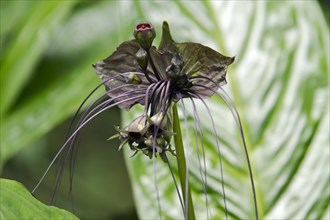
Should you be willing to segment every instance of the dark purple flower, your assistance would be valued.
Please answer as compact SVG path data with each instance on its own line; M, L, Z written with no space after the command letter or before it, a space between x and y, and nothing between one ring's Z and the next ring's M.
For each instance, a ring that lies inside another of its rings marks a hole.
M226 79L227 67L234 61L234 57L228 57L224 56L212 49L197 43L176 43L171 36L168 24L164 22L161 42L158 48L151 46L152 41L155 36L153 26L149 23L141 23L136 25L134 33L136 39L124 42L118 47L116 51L107 58L98 62L93 66L96 72L101 78L107 89L109 96L114 98L116 102L127 100L118 104L119 108L128 109L137 103L144 105L148 108L161 108L166 109L167 105L174 101L197 94L201 98L211 97L218 88L226 83ZM139 96L144 93L145 97Z
M135 39L122 43L115 52L105 59L96 63L93 67L102 80L107 89L107 93L120 108L127 109L138 103L145 106L145 111L143 117L152 117L159 114L168 115L168 111L172 103L184 98L197 98L202 99L212 96L217 89L226 83L226 77L227 67L234 61L234 57L228 57L224 56L210 48L197 43L177 43L172 39L168 24L164 21L163 26L163 33L159 47L151 46L153 40L156 35L153 26L149 23L141 23L137 24L134 30ZM159 130L163 131L162 127L157 127L154 131L155 135L148 134L147 137L139 138L138 144L134 140L135 147L129 141L135 139L128 134L132 133L130 126L126 129L126 133L121 130L118 135L124 143L128 142L131 149L140 149L144 144L140 141L144 141L150 137L157 138L156 134Z
M122 109L129 109L136 104L144 105L144 112L127 126L121 129L117 127L118 133L109 138L119 138L121 142L119 149L128 144L131 150L143 153L154 160L154 168L156 155L160 156L168 165L174 182L175 178L166 155L168 151L175 155L170 145L172 136L179 137L180 126L175 127L177 134L173 133L172 115L171 108L174 102L182 101L184 119L187 119L183 99L188 98L193 106L195 139L197 149L200 136L202 144L204 167L206 176L206 167L204 151L203 133L199 125L200 121L194 99L200 99L205 107L212 123L220 165L220 174L223 181L221 154L214 120L204 99L216 94L223 99L231 111L238 126L247 158L255 206L256 216L258 215L253 179L243 132L238 113L234 105L229 97L218 94L217 90L226 84L227 67L234 62L235 57L227 57L208 47L197 43L186 42L178 43L173 40L167 22L163 22L161 42L158 47L151 46L156 34L152 24L144 22L136 25L134 29L134 35L135 39L123 42L109 57L92 65L103 82L93 90L79 108L70 127L70 130L82 106L94 91L104 84L107 92L89 106L77 123L71 135L63 145L33 191L37 188L60 153L65 152L64 165L70 157L70 169L73 170L76 152L74 148L78 133L83 127L101 113L116 106ZM190 216L187 215L188 203L183 204L178 188L175 182L181 205L186 219ZM222 189L225 213L227 219L227 210L224 183L222 183ZM59 185L64 166L58 172L54 193ZM207 198L207 182L202 175L201 179L204 185L204 193ZM72 186L73 172L70 172L70 191ZM188 175L185 182L188 183Z

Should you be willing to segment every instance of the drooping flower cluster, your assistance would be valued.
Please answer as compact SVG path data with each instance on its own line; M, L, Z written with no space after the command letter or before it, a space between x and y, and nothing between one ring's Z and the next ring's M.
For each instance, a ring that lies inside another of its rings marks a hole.
M197 43L176 43L172 38L167 22L163 22L163 30L161 41L159 47L151 46L156 34L154 29L151 23L141 23L137 24L134 30L134 40L127 41L121 44L114 53L107 58L96 63L93 67L102 80L107 89L107 93L118 106L123 109L129 109L134 105L138 103L144 106L145 110L143 115L134 120L130 125L123 129L118 129L119 133L112 137L119 137L122 142L120 149L124 144L128 143L131 149L136 151L140 151L152 158L153 153L163 154L170 149L170 141L172 134L171 113L170 108L173 102L176 102L183 98L193 98L202 99L212 96L218 88L226 83L226 77L227 67L234 61L234 57L228 57L224 56L210 48Z
M151 119L148 115L144 115L135 119L127 128L122 130L117 127L119 133L112 136L110 139L117 137L123 142L119 145L119 150L126 144L128 143L131 149L137 151L135 152L142 151L146 155L151 158L153 154L153 146L155 146L155 152L158 152L164 162L168 160L164 156L165 151L170 151L175 156L173 149L171 149L170 141L173 134L171 131L172 127L171 128L172 122L169 118L170 114L167 114L164 118L161 112L161 114L154 115ZM156 130L157 128L157 133L155 134Z

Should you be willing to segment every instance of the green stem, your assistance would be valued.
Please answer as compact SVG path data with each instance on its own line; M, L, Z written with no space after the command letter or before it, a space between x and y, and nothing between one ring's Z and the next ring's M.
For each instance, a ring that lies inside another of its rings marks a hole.
M191 220L195 220L195 216L193 204L192 200L190 187L190 183L188 181L188 186L187 184L188 189L186 189L186 171L187 173L186 163L183 144L182 139L180 124L178 114L177 107L175 103L172 108L173 110L173 132L175 133L174 138L176 153L179 175L183 197L184 203L187 204L188 208L188 214L187 219ZM186 192L188 192L188 203L186 203Z

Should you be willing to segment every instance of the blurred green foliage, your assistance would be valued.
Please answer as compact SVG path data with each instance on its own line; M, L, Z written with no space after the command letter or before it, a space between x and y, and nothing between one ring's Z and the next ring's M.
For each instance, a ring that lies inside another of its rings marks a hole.
M1 1L1 153L2 177L19 180L31 190L35 185L62 144L69 121L68 117L72 115L89 92L101 82L92 69L91 65L109 55L119 43L131 37L131 29L135 21L127 20L121 20L115 13L120 13L115 6L116 2L52 1ZM97 118L81 136L80 149L76 167L74 193L75 212L82 218L98 218L109 219L124 215L135 216L129 180L122 155L117 150L118 143L114 142L109 143L105 140L114 133L113 125L120 125L120 116L119 111L115 109ZM45 182L36 192L36 197L45 203L49 203L51 197L55 165ZM56 204L72 212L72 207L68 191L68 180L64 179ZM105 90L101 89L93 98L97 97Z
M329 213L329 189L326 158L328 154L329 126L325 124L329 118L327 87L329 68L329 31L317 2L246 2L242 5L230 2L206 1L183 2L179 1L28 1L20 0L6 1L1 0L0 5L1 68L0 89L1 149L0 162L2 177L15 179L32 189L63 142L69 119L82 101L100 81L91 68L91 64L106 57L122 42L132 38L132 28L137 21L148 20L153 23L158 34L162 20L169 20L176 41L196 41L213 47L227 55L237 55L237 60L229 73L229 89L242 113L252 156L254 160L262 217L276 217L289 202L292 206L286 217L307 216L325 218ZM119 110L115 109L100 116L82 132L74 182L74 196L75 212L80 218L97 219L136 218L131 193L131 184L135 190L140 218L158 215L149 160L138 156L132 160L125 154L132 179L128 179L122 154L117 152L118 143L105 141L114 133L113 125L120 125ZM243 171L246 167L233 121L224 124L229 116L217 100L213 100L222 134L221 141L226 146L225 151L227 180L233 187L228 190L234 201L229 202L230 207L236 207L233 216L250 216L250 206L240 204L250 204L250 194L246 191L248 184ZM168 172L161 172L159 176L161 189L164 194L163 211L171 208L176 197ZM55 166L45 182L36 193L36 197L47 203L51 196ZM68 179L64 178L55 204L72 211L72 207L68 193ZM202 204L200 184L196 181L194 197ZM219 192L214 191L214 210L223 210L218 202ZM217 190L219 186L217 176L210 177L217 184L209 186ZM173 207L168 215L177 214ZM94 97L98 97L102 93L101 89ZM211 153L217 154L212 148L208 147ZM313 194L311 189L321 189ZM209 161L217 160L212 155ZM204 124L206 131L211 128ZM328 193L320 195L320 190Z

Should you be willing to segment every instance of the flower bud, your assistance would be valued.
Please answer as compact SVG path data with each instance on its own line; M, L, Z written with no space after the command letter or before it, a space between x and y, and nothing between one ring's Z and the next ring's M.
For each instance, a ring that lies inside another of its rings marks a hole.
M137 40L141 47L147 50L151 47L153 40L156 36L156 34L154 28L151 23L145 23L143 22L136 25L134 31L134 36L136 40Z
M160 112L150 117L146 115L141 116L132 121L132 123L124 129L119 129L119 127L115 127L119 133L112 136L108 139L118 138L122 141L119 147L119 151L126 144L128 144L131 150L135 151L134 155L140 151L146 155L150 158L154 155L159 155L165 163L167 161L165 153L169 151L174 155L175 155L173 150L170 144L171 138L174 134L171 130L172 126L171 121L171 117L167 112L166 116L163 112Z
M167 117L164 117L164 115L161 111L160 113L156 114L150 118L152 123L153 124L159 127L160 129L164 130L166 129L164 129L167 124Z
M145 50L142 48L141 47L135 55L137 62L142 69L145 70L147 67L148 62L148 58L146 50Z
M149 127L146 123L146 120L144 116L143 117L135 119L128 127L127 130L130 135L130 133L134 134L132 133L137 133L142 136L145 134Z
M138 75L132 72L131 72L129 76L128 77L127 76L126 83L130 84L134 84L136 85L141 83L142 81L138 76Z

